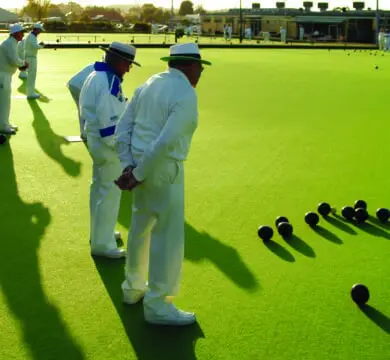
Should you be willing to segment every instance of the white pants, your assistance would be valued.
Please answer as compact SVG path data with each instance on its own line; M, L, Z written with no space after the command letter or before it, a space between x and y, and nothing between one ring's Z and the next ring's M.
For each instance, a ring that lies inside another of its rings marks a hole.
M113 182L120 176L122 169L119 158L115 150L106 145L99 137L93 134L87 134L88 149L93 161L93 175L90 190L90 233L91 247L93 251L102 252L116 249L117 245L114 234L119 212L121 193L120 189Z
M79 99L80 89L77 88L72 86L69 86L69 90L74 101L77 107L79 123L80 131L80 135L83 135L84 133L84 122L82 119L80 115L79 103Z
M35 87L37 72L37 58L35 57L26 57L26 62L28 62L29 63L27 81L27 96L31 96L35 94Z
M144 299L144 305L156 310L165 303L166 297L177 295L181 277L181 272L184 255L184 170L183 163L173 160L165 159L143 183L134 189L131 225L128 240L126 265L125 272L128 288L142 291L147 289L147 279L149 288Z
M11 90L12 75L9 73L0 72L0 130L5 130L9 129L9 120L11 100Z

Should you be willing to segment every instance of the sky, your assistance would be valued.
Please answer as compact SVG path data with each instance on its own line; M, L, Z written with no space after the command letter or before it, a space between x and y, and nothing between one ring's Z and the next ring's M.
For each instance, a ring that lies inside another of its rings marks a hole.
M83 6L87 5L108 6L115 4L122 4L129 5L133 4L152 3L157 6L168 8L171 6L171 0L152 0L148 1L142 0L74 0ZM192 2L196 5L201 4L206 10L210 10L231 8L235 8L239 7L239 0L193 0ZM26 2L25 0L0 0L0 7L9 9L20 8L24 6ZM275 7L276 0L264 0L252 1L242 0L242 6L250 9L252 2L259 2L262 8L270 8ZM333 8L339 6L348 6L353 9L353 0L328 0L329 8ZM297 8L302 7L303 0L286 0L286 7L291 8ZM390 0L379 0L379 7L383 9L390 9ZM376 0L365 0L365 6L374 9L376 8ZM181 0L173 0L175 9L180 7ZM57 3L66 2L69 0L52 0L52 3ZM318 1L313 1L314 5L312 10L317 10Z

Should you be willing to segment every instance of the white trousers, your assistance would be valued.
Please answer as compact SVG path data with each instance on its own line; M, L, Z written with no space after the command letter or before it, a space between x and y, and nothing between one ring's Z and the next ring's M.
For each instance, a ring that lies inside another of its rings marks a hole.
M0 72L0 130L4 130L9 129L9 121L11 101L11 90L12 75L9 73Z
M37 58L35 57L26 57L26 62L30 63L29 64L27 76L27 96L31 96L35 94L35 88L37 72Z
M184 170L183 163L173 160L165 159L142 184L134 189L131 225L128 240L125 274L128 288L132 290L147 290L144 299L144 305L156 309L163 305L167 297L174 296L178 293L181 276L181 272L184 255Z
M87 134L88 149L93 161L93 171L92 182L90 188L90 232L91 248L93 251L102 252L115 249L117 245L114 234L119 212L121 193L120 189L113 182L120 176L122 169L119 158L115 150L106 145L99 137L93 134Z

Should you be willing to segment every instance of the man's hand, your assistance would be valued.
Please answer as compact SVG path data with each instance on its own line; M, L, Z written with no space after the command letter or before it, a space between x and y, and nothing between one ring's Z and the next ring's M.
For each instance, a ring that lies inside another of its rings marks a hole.
M137 186L141 183L134 177L133 172L132 172L134 168L133 167L129 167L124 170L122 174L115 182L115 183L119 188L120 190L124 190L131 191Z

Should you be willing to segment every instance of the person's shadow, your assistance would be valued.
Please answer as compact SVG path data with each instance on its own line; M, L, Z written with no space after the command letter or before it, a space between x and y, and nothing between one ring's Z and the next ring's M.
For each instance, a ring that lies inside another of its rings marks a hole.
M39 144L46 155L59 164L68 175L75 177L79 176L81 172L81 163L65 156L61 148L64 145L70 145L63 137L56 134L52 129L49 122L38 103L34 100L29 100L28 103L31 108L33 115L33 127Z
M0 185L1 193L0 218L1 238L0 269L0 288L7 306L8 316L15 318L20 325L19 329L32 359L37 360L56 359L63 358L75 360L80 360L84 359L81 348L72 337L57 308L47 297L43 290L39 259L40 242L51 220L50 212L41 202L33 203L25 203L18 193L16 173L14 167L12 151L9 144L0 145L0 160L1 168ZM7 349L4 344L0 352L4 351L10 355L3 358L11 359L15 349ZM2 334L5 338L7 334Z
M196 359L195 349L196 341L205 336L199 324L180 328L158 327L149 325L144 321L142 301L138 305L127 306L122 303L123 296L121 286L124 279L124 261L114 261L95 258L95 264L108 293L112 300L126 330L127 336L132 344L138 359L142 360L162 358L163 359L192 360ZM238 286L249 291L254 291L258 286L256 278L240 257L237 251L233 248L224 244L206 233L201 233L186 222L185 227L186 236L185 241L185 259L195 262L200 262L206 260L212 261L220 270ZM118 222L128 230L131 222L131 214L132 194L128 192L122 192L122 199ZM127 232L123 243L127 244ZM149 346L144 340L148 339Z
M23 79L21 85L17 88L18 92L22 94L27 96L27 79ZM50 99L42 93L36 89L35 88L35 92L40 95L40 98L39 98L33 101L37 101L45 103L49 103L50 101Z

